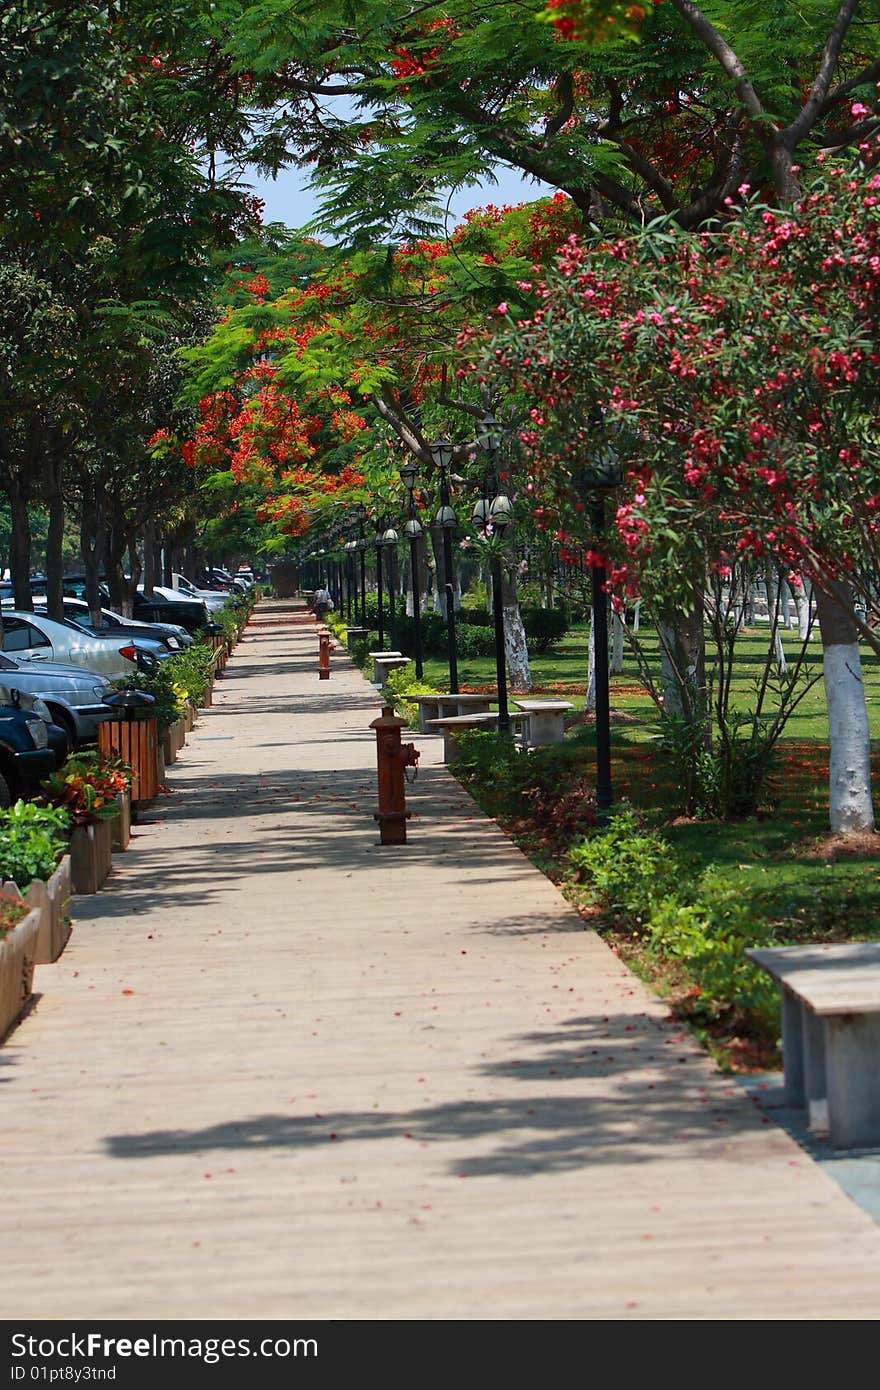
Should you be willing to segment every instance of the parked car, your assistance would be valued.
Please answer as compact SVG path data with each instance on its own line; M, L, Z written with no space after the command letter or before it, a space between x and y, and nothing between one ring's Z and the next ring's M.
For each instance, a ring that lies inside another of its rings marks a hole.
M34 663L17 660L6 652L0 652L0 684L13 692L18 692L23 700L35 700L37 712L66 731L71 747L96 740L98 725L112 716L113 711L104 701L114 688L109 680L78 667L56 663Z
M65 597L63 603L65 617L97 636L110 635L129 636L140 642L145 639L149 642L158 641L171 652L192 644L193 638L184 628L167 625L146 623L133 618L128 618L109 609L101 608L103 626L99 628L92 623L88 604L83 600ZM36 611L42 611L42 605L35 600Z
M55 737L50 735L51 724L33 709L25 709L16 701L14 692L0 686L0 807L7 808L17 799L32 797L38 792L42 780L52 774L60 764L54 745ZM66 735L58 728L57 733L61 736L66 748Z
M204 601L210 613L224 607L230 595L226 592L220 592L209 589L196 588L186 577L180 574L174 573L172 577L176 591L184 597L196 601ZM167 593L167 590L163 589L157 592Z
M149 599L143 592L143 585L133 594L133 618L151 625L166 624L175 629L182 629L184 633L191 637L209 622L208 610L204 603L193 601L170 590L156 591ZM64 576L63 584L64 593L70 597L84 599L85 593L85 576L78 574ZM103 600L109 602L109 589L102 579L100 589ZM168 599L165 594L171 594L172 598Z
M3 609L3 651L17 659L35 663L60 662L98 673L110 679L128 676L138 668L138 645L130 639L95 636L71 622L59 623L43 615Z
M134 596L133 611L136 618L147 622L157 621L162 622L179 623L193 636L210 621L209 609L203 600L194 599L170 589L156 587L150 599L139 589Z

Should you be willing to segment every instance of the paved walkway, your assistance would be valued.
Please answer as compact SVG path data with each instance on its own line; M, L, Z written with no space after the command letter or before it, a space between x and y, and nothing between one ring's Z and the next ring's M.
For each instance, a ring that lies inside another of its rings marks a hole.
M76 899L74 936L59 963L37 968L38 1005L0 1049L0 1100L6 1180L4 1317L56 1318L627 1319L875 1318L880 1310L880 1227L730 1079L720 1076L653 998L438 765L439 739L421 738L423 768L412 791L408 846L380 848L374 824L376 694L344 656L335 656L331 681L318 682L315 630L292 625L290 604L264 603L169 779L172 794L157 801L98 897Z

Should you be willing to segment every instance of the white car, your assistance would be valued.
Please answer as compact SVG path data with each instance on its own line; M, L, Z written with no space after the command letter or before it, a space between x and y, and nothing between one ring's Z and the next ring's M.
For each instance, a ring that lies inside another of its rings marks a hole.
M207 591L191 592L182 589L174 589L162 586L154 585L153 590L154 594L163 600L191 604L195 603L202 604L208 615L226 601L226 596ZM141 585L138 590L142 592ZM221 602L217 603L218 598Z
M3 650L17 660L33 663L58 662L95 672L112 680L128 676L138 669L138 645L131 639L93 636L74 624L59 623L40 614L3 608L2 612L3 634Z
M212 590L196 588L185 576L174 573L172 577L177 591L182 597L192 600L204 601L211 613L224 606L230 597L228 593ZM157 590L157 592L168 592L163 590Z

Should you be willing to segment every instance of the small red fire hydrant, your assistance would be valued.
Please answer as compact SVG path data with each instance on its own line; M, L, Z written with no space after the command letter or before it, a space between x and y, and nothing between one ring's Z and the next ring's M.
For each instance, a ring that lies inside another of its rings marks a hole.
M319 632L319 679L325 680L330 678L330 666L331 634L327 630Z
M379 812L374 815L380 826L380 843L385 844L401 844L406 842L406 822L410 814L406 809L405 784L405 768L417 768L419 752L413 743L401 744L401 730L407 722L395 715L393 706L383 706L382 715L371 723L370 727L376 731L377 745Z

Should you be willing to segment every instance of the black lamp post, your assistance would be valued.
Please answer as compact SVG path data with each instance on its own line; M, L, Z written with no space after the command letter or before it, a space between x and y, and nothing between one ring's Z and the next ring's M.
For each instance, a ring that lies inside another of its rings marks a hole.
M377 524L377 529L373 542L376 558L377 590L377 618L378 636L377 649L380 651L384 650L384 591L382 561L383 535L383 528Z
M491 471L484 477L482 498L474 505L473 520L489 534L497 533L501 538L512 519L512 504L507 496L498 492L497 460L501 442L499 425L491 411L487 411L482 422L482 431L479 440L491 461ZM493 619L499 716L498 725L499 732L506 735L510 732L504 628L501 560L494 546L491 553L491 572L493 595Z
M421 525L415 515L414 490L417 469L415 463L408 463L399 470L407 491L407 520L404 533L410 545L410 561L413 603L415 675L419 681L423 676L423 659L421 635L421 615L420 611L421 597L419 583L419 564L418 545L423 533Z
M447 471L454 455L454 444L444 436L430 445L432 459L440 474L441 505L434 522L442 529L444 566L450 694L459 694L456 642L454 600L454 579L452 565L452 551L451 534L457 525L457 518L450 502Z
M611 773L610 708L606 582L608 573L603 565L591 569L591 593L596 701L596 791L599 825L606 825L613 800ZM592 523L597 537L601 537L605 529L605 496L622 482L622 471L613 452L608 448L597 453L596 461L573 476L573 484L578 494L585 494L589 503Z
M354 556L357 546L355 541L350 539L345 544L345 562L346 620L348 625L352 625L352 601L355 578L354 573Z
M368 627L366 616L366 551L368 543L364 534L364 529L366 514L366 509L361 503L356 511L360 528L360 535L356 543L360 559L360 624L364 629Z
M399 542L398 533L386 515L380 541L381 548L387 551L387 564L386 568L389 624L389 638L392 651L395 643L396 631L395 559L396 555L396 548Z

